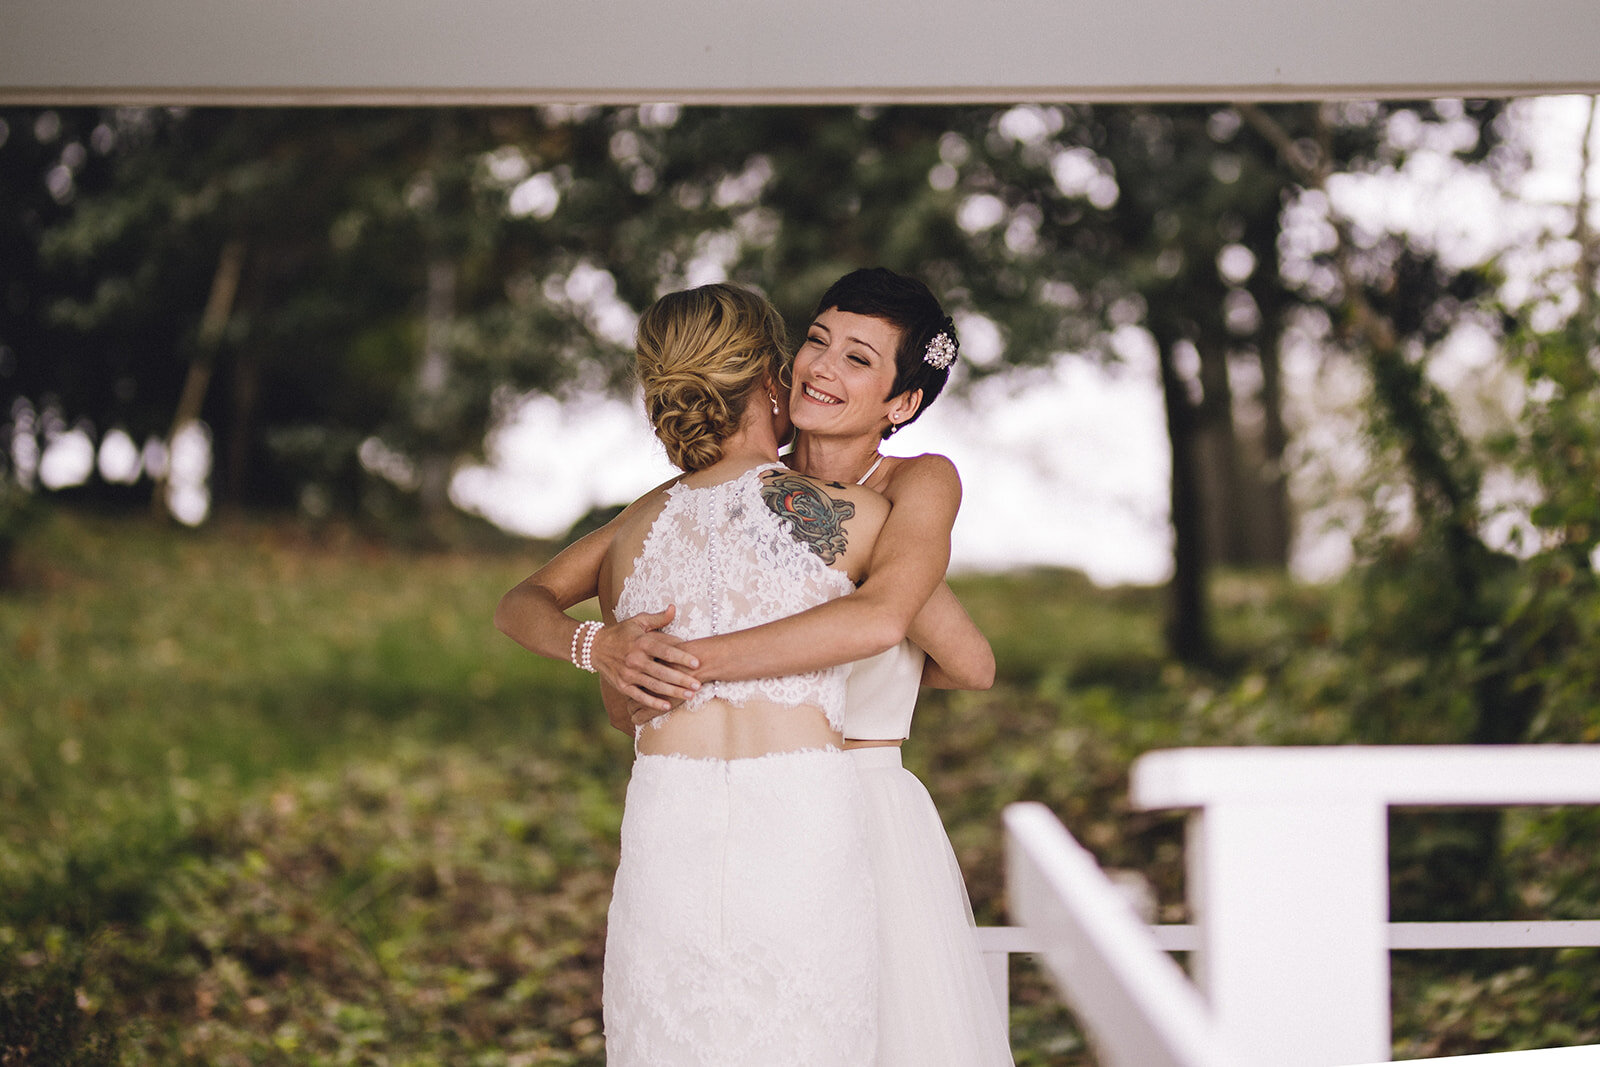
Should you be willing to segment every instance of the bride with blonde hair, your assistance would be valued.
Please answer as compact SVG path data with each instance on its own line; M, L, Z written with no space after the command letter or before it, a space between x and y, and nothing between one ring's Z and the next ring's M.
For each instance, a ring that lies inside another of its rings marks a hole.
M873 1064L876 1044L875 905L858 777L843 744L844 667L704 684L675 710L635 729L635 760L624 806L621 856L609 913L603 993L608 1062L615 1065ZM622 514L601 567L598 588L606 621L675 607L671 631L685 640L763 624L847 594L866 576L873 545L890 508L873 490L825 483L793 472L778 461L778 444L790 425L777 396L788 376L782 321L762 298L734 286L714 285L667 295L648 308L638 326L637 368L651 422L682 477L645 495ZM579 664L591 656L596 625L586 624L572 638Z

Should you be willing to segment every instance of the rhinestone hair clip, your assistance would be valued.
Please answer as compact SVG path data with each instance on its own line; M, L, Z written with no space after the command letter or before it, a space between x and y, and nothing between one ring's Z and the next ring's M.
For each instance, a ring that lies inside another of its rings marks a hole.
M946 370L954 361L957 354L957 347L955 342L948 333L939 332L928 344L925 350L924 361L931 366L939 370Z

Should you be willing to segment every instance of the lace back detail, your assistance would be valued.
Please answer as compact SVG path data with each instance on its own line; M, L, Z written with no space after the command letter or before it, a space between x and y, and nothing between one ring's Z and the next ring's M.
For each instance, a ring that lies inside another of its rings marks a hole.
M745 629L791 615L851 592L853 585L846 574L830 568L795 537L762 500L760 474L782 464L761 465L717 486L692 487L679 483L668 490L668 502L651 527L631 573L626 577L615 609L618 619L676 604L677 613L667 632L687 640ZM715 698L739 705L757 699L788 706L811 705L821 708L834 729L841 729L847 666L787 676L708 684L683 704L688 709ZM671 716L661 716L651 722L658 727Z

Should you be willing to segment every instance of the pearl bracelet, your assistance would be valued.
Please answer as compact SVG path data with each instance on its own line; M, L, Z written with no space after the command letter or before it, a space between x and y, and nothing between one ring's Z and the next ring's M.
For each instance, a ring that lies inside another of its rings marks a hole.
M579 624L573 635L571 649L569 655L572 662L575 666L589 673L596 673L597 669L592 664L592 647L595 636L603 626L603 622L587 621Z

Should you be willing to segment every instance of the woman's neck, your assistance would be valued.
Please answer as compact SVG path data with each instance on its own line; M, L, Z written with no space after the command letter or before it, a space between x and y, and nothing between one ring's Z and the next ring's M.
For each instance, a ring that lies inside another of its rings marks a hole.
M779 446L769 427L757 426L745 426L724 440L721 459L701 471L714 477L724 473L744 470L765 463L777 462Z
M880 439L875 435L855 438L835 438L809 434L803 431L796 434L794 448L788 460L792 468L810 476L845 483L855 483L877 460Z

